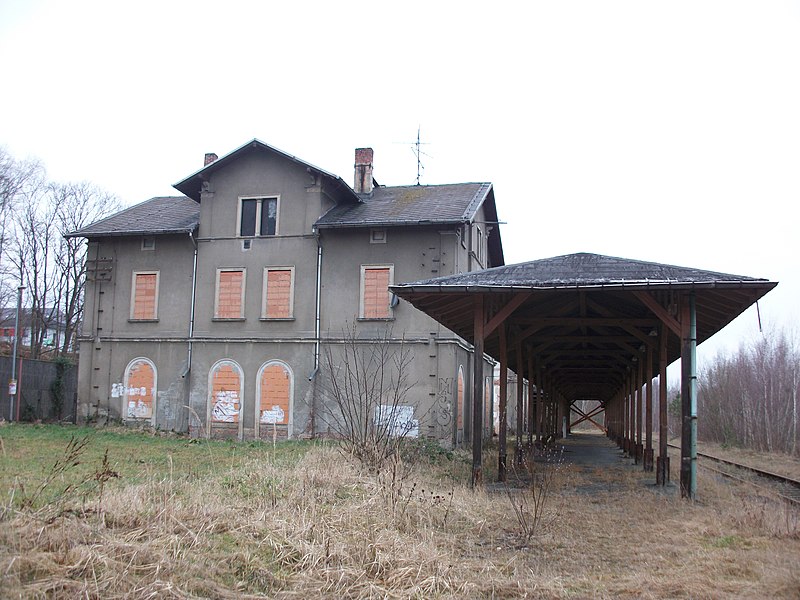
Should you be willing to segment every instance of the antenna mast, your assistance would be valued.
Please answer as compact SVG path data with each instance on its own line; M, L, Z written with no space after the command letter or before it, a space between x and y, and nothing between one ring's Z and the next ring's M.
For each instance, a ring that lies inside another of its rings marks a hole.
M421 145L427 145L421 142L420 129L421 129L419 125L417 135L416 142L413 143L412 151L417 159L417 170L416 185L421 185L420 182L421 177L424 170L424 166L421 161L421 156L424 155L430 157L430 155L426 154L421 149Z

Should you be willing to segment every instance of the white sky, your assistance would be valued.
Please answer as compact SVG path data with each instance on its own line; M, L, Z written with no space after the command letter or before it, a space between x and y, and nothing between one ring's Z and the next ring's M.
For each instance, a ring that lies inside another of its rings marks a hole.
M305 2L95 1L0 0L0 50L4 74L0 105L0 143L17 157L39 157L53 180L90 180L118 194L126 205L175 192L170 185L201 167L204 152L226 153L255 137L351 181L354 147L375 148L375 178L384 185L411 184L416 178L416 160L410 148L420 125L425 148L423 183L494 182L507 264L584 251L767 278L781 282L760 304L764 323L795 328L800 282L797 233L800 191L800 1L572 2ZM756 313L753 309L700 348L700 360L757 334Z

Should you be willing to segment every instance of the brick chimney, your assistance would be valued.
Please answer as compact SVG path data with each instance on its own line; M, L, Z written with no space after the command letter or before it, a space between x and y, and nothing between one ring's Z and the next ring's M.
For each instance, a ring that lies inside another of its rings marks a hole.
M373 188L373 148L357 148L355 151L355 176L354 191L358 194L368 194L372 192Z
M207 166L212 163L218 159L218 155L215 153L206 153L204 157L204 167Z

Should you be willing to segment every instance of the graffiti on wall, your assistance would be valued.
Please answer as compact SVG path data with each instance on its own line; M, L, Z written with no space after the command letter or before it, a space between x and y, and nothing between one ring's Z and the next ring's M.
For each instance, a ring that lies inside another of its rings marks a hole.
M219 422L233 423L238 422L239 410L239 395L237 391L233 390L222 390L216 392L214 396L214 403L212 411L212 420Z
M382 405L375 408L374 421L377 426L383 429L392 437L419 437L419 421L414 418L414 410L413 406L405 405L399 405L395 406L387 405Z
M285 414L284 410L278 405L273 405L271 409L261 411L260 420L261 423L270 424L284 423Z
M450 400L453 389L453 378L444 378L440 377L438 381L437 402L436 412L437 414L437 422L440 427L444 429L448 428L452 423L452 404Z

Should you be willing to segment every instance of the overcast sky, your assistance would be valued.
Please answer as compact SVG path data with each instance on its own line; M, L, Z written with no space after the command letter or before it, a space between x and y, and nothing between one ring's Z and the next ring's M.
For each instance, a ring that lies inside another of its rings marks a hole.
M352 181L353 149L363 145L375 148L375 177L382 185L414 184L417 164L410 147L419 126L425 147L423 183L494 182L507 264L575 252L592 252L773 279L781 284L759 304L764 323L794 327L800 290L798 223L800 188L800 1L577 2L392 2L237 2L0 0L0 49L4 74L0 105L0 144L18 158L39 157L55 181L89 180L119 195L126 205L177 192L170 186L201 167L204 152L227 153L254 137ZM700 349L700 360L758 333L753 309Z

